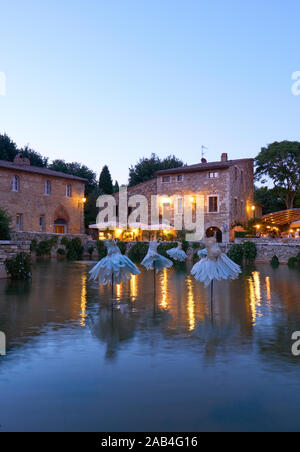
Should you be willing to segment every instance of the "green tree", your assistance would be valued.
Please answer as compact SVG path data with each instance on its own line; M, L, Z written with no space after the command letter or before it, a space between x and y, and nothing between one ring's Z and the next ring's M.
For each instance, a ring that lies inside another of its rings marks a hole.
M109 169L107 165L105 165L102 170L100 175L99 182L99 187L103 192L105 194L111 194L114 192L112 179L111 176Z
M83 164L76 162L68 163L63 160L58 159L53 161L48 167L48 168L52 170L74 175L75 176L87 179L86 190L85 194L87 196L96 188L97 184L97 178L96 173Z
M40 167L47 167L48 165L48 158L44 157L39 153L28 147L30 146L26 145L25 147L20 149L19 151L22 155L22 156L27 158L30 160L30 164L33 166Z
M10 238L10 228L11 220L10 218L4 210L0 208L0 240L9 240Z
M254 193L254 197L255 201L263 206L263 215L270 214L268 213L284 210L285 208L285 202L281 198L278 193L276 189L270 189L267 187L255 187Z
M262 148L255 160L256 166L256 179L264 183L269 179L273 181L275 189L280 197L285 203L287 209L293 208L296 195L300 190L300 143L298 142L282 141L284 142L275 142L264 148Z
M154 178L155 172L160 170L176 168L183 166L183 162L174 156L169 156L162 160L155 154L153 153L150 158L144 158L140 159L138 163L134 166L129 169L129 186L134 186L140 183L145 182Z
M114 193L118 193L119 191L119 186L118 181L115 181L114 188Z
M0 160L10 161L12 162L18 153L18 150L16 144L5 134L1 135L0 133Z

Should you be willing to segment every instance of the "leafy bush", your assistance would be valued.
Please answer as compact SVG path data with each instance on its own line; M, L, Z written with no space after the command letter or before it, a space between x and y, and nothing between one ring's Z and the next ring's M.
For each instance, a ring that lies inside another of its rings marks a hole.
M35 239L34 238L31 242L30 246L30 250L31 252L35 252L37 248L37 240Z
M10 240L10 229L11 219L3 209L0 209L0 240Z
M238 231L235 232L235 237L238 238L245 238L246 236L246 232Z
M185 252L187 252L187 251L189 247L189 242L184 239L183 238L181 242L182 246L182 250Z
M53 245L52 241L50 240L45 240L40 242L36 245L36 246L35 250L38 257L50 256Z
M88 252L91 259L93 254L94 249L93 245L92 247L91 245L88 249Z
M294 268L298 263L298 259L295 257L291 257L288 261L288 265L290 268Z
M255 261L257 254L257 248L255 243L251 242L245 242L243 245L243 253L247 263L252 263Z
M96 244L97 249L98 253L98 255L99 261L107 255L107 250L105 246L104 241L102 241L98 240Z
M127 246L127 242L118 241L117 244L122 254L125 254L126 252Z
M66 255L66 251L62 248L60 248L57 250L57 254L60 256L65 256Z
M278 257L275 254L270 261L270 265L275 268L277 268L280 264Z
M197 252L194 252L193 255L192 260L194 265L199 259L199 257Z
M132 246L128 254L128 257L135 263L141 263L142 259L143 260L147 253L149 245L147 243L139 242L141 243L137 243Z
M169 259L170 259L170 257L167 253L167 251L175 247L173 246L177 244L173 243L165 243L167 244L161 243L158 247L158 252L163 256Z
M200 248L200 243L198 242L194 242L192 246L193 249L197 249Z
M69 239L66 245L65 244L67 251L67 259L70 260L81 260L83 255L84 248L82 244L81 239L77 237L70 240Z
M7 259L5 263L7 272L13 280L27 280L31 279L32 275L31 268L31 258L29 254L23 252L16 255L16 257L9 259Z
M227 254L229 258L239 265L242 265L244 253L243 245L239 244L234 244L231 248Z

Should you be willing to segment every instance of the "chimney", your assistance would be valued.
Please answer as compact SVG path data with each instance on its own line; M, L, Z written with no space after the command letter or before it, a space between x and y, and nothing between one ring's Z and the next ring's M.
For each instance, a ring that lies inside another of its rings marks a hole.
M28 158L21 156L23 155L19 153L15 158L13 163L17 165L24 166L29 166L30 164L30 160Z
M203 164L207 163L207 161L204 157L203 159L202 157L201 162Z
M227 162L228 160L228 154L226 153L222 153L221 158L221 162Z

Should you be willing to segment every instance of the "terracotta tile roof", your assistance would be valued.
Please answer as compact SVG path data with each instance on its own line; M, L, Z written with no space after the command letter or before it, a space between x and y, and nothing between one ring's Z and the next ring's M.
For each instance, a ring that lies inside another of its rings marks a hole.
M236 160L229 160L225 162L217 161L219 162L213 162L201 163L193 165L188 165L172 169L161 170L155 173L156 175L173 174L182 173L195 172L212 170L223 169L227 169L231 166L233 166L238 163L244 161L252 161L255 159L238 159Z
M16 165L15 163L2 160L0 160L0 168L5 168L10 170L14 170L31 173L39 174L47 176L59 177L60 178L75 180L80 181L84 183L88 181L87 180L79 177L61 172L55 171L45 168L37 167L29 165Z

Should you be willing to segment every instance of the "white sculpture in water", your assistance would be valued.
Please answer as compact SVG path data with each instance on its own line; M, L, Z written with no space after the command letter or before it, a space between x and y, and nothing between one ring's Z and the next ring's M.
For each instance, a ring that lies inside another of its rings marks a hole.
M204 283L206 287L215 280L237 279L240 273L242 272L241 267L231 260L226 254L222 252L219 246L216 242L216 237L211 237L206 240L206 249L198 251L198 255L201 260L195 264L190 273L195 277L195 279Z
M115 284L119 284L123 281L130 279L131 275L135 275L140 274L140 272L134 263L126 256L122 255L120 250L115 240L111 239L105 241L105 245L107 249L107 256L100 260L96 265L90 272L90 279L97 281L102 285L107 285L108 283Z

